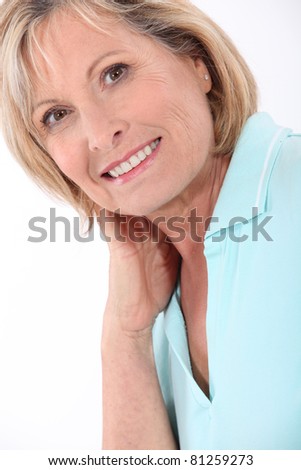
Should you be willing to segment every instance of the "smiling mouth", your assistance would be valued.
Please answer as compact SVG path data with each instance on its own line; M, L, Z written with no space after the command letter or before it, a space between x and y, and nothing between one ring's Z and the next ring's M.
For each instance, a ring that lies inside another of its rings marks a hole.
M101 176L108 178L113 178L117 179L117 178L130 172L135 168L136 168L149 157L151 156L158 146L162 138L158 138L135 154L132 155L127 161L123 162L108 172Z

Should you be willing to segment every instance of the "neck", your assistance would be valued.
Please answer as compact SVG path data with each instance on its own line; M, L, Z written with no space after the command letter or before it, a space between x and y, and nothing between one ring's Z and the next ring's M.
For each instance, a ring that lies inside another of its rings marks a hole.
M207 168L202 171L191 183L182 194L154 213L148 215L148 219L153 223L158 226L161 231L167 235L183 259L191 262L193 259L197 259L197 253L203 252L205 233L207 229L223 183L230 161L229 155L213 157L208 161Z

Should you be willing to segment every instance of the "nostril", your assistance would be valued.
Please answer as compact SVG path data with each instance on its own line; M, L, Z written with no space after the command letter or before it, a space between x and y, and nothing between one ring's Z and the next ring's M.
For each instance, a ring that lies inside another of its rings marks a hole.
M122 133L122 131L120 130L116 132L115 131L114 138L119 137Z

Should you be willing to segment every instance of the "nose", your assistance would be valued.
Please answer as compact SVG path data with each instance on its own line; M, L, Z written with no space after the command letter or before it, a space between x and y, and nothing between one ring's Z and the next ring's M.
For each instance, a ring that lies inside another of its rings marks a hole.
M101 151L105 152L114 149L122 141L126 134L129 127L128 122L111 113L109 114L99 110L95 110L89 113L90 114L85 113L84 119L84 126L89 149L89 151L93 153Z

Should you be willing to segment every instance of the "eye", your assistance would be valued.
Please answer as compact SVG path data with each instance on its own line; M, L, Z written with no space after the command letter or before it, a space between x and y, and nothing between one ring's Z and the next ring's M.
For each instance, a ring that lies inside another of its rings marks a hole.
M65 109L57 108L52 108L45 113L41 121L43 125L48 128L52 128L53 127L61 121L68 115L69 115L71 111Z
M122 64L117 64L104 71L102 75L102 79L105 85L110 85L119 81L126 73L128 69L126 65Z

